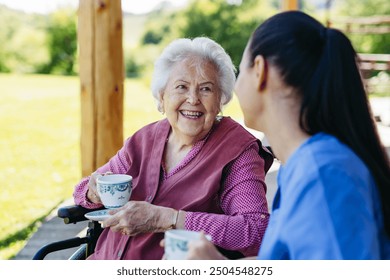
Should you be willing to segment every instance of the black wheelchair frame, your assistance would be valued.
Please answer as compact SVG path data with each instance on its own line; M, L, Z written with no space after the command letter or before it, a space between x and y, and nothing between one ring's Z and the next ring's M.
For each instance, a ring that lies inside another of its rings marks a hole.
M76 237L56 242L50 243L40 248L37 252L33 257L33 260L42 260L50 253L66 249L79 247L71 256L68 260L84 260L93 253L96 245L97 240L99 236L103 230L99 222L93 221L89 221L88 226L87 233L85 237ZM94 211L99 209L88 209L75 205L63 207L58 209L57 214L58 217L63 219L65 224L75 224L75 223L87 220L84 215L89 212Z

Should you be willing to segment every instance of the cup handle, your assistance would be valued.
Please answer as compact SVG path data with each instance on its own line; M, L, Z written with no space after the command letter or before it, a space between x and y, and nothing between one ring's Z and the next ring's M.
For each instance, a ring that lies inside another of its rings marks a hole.
M101 177L106 175L110 175L114 174L113 172L109 171L106 172L102 174L95 172L93 173L95 180L96 180Z
M96 182L98 178L102 177L104 175L96 172L93 173L93 178L95 181Z

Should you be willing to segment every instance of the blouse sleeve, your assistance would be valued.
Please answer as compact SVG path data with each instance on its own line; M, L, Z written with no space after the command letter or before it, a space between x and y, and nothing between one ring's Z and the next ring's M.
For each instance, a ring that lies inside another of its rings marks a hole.
M264 164L264 160L258 153L258 144L254 143L249 147L235 160L225 167L222 185L222 192L220 196L220 203L224 214L214 214L195 212L187 212L185 220L185 228L189 230L200 231L202 230L211 235L214 244L228 250L240 251L244 256L253 256L257 255L265 230L268 224L269 216L268 207L266 197L266 190Z
M130 165L128 159L126 155L126 148L125 150L126 144L118 152L118 153L110 159L107 163L96 170L96 172L102 174L106 172L110 171L115 174L125 174L128 170ZM90 209L95 209L103 206L101 204L96 204L89 201L87 197L88 185L89 180L91 176L87 176L80 181L75 187L73 194L75 204Z

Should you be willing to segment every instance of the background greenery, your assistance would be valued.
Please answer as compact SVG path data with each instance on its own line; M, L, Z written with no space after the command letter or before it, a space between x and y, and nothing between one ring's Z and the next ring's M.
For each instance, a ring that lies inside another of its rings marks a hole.
M80 115L77 46L77 10L62 9L48 15L28 14L8 9L0 4L0 73L0 134L0 176L3 180L0 195L0 259L9 259L22 248L26 240L36 229L49 212L65 199L71 197L74 185L80 180ZM178 10L163 5L158 9L146 15L124 14L124 43L126 72L125 95L124 137L127 137L144 125L162 117L157 111L149 90L150 76L154 61L165 45L175 38L183 37L208 36L218 41L232 57L234 63L238 65L243 49L254 27L279 10L279 0L191 0L186 8ZM309 1L302 1L301 8L323 22L330 18L345 16L367 16L377 14L390 14L388 0L340 0L333 3L330 13ZM358 52L377 53L390 53L390 34L360 36L349 34ZM242 116L235 97L223 113L240 120ZM389 74L382 72L372 80L379 85L390 84ZM389 85L383 92L388 95Z
M137 77L147 74L150 70L156 57L164 46L174 38L181 37L207 36L219 42L231 56L234 63L238 65L242 52L251 33L258 24L279 11L279 0L189 0L188 6L179 10L173 9L167 4L163 4L151 13L142 15L124 14L124 40L126 73L128 77ZM77 11L64 8L47 15L29 14L12 10L0 5L0 43L0 72L33 73L45 73L50 74L73 75L78 73L77 56ZM387 0L363 0L359 1L349 0L302 0L300 8L324 23L328 20L335 21L340 18L349 18L376 15L390 15L390 6ZM358 52L369 53L390 53L390 33L386 34L348 34ZM328 3L329 9L326 9Z
M29 236L43 217L66 197L70 197L72 185L78 180L80 171L78 142L79 138L80 117L78 99L78 82L76 77L42 76L34 75L24 76L1 74L0 79L1 90L0 119L1 134L0 143L0 176L3 180L0 198L0 259L8 258L17 252L23 246L25 238Z

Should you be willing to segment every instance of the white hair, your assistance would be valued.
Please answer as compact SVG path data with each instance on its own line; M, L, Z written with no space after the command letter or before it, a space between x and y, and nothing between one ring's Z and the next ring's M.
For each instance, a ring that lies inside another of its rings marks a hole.
M198 37L191 40L186 38L177 39L170 43L163 51L159 58L156 60L154 70L152 77L151 86L152 93L158 104L158 108L160 109L159 98L167 83L172 69L176 62L180 62L187 58L194 57L209 61L214 64L218 72L218 82L221 92L221 107L227 104L231 99L236 78L235 75L236 70L230 57L220 45L211 39L204 37Z

